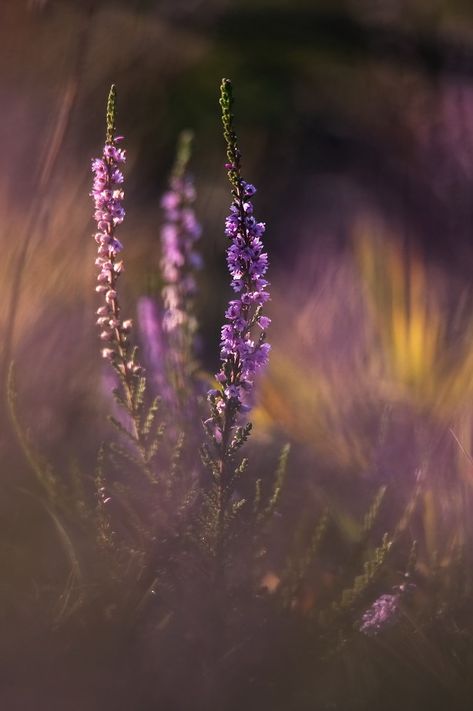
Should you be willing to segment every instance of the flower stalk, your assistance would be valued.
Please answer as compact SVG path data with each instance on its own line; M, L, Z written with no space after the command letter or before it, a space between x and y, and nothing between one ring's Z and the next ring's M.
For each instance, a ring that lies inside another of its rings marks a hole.
M123 389L123 403L131 417L134 438L139 442L139 413L140 401L139 392L142 388L141 367L137 361L136 350L132 345L129 337L133 321L122 319L117 290L118 280L124 269L120 254L123 248L116 236L117 229L124 219L125 213L123 206L124 193L123 188L124 177L121 168L126 159L125 150L119 147L123 137L116 135L116 88L112 85L107 102L106 125L106 136L102 156L92 161L93 185L91 195L95 207L94 217L97 224L95 239L97 246L97 257L95 263L98 269L96 292L103 296L103 302L97 311L97 324L100 329L100 339L103 343L102 356L110 362L117 374Z
M270 346L266 341L266 330L271 320L262 314L263 306L269 300L268 283L265 277L268 266L268 255L263 250L262 237L265 231L265 223L256 221L251 200L256 191L255 187L241 178L241 155L233 125L232 105L233 101L231 82L224 78L221 87L220 103L222 110L222 119L227 147L227 169L233 197L229 215L226 219L225 232L230 241L226 254L228 268L232 278L231 285L238 297L230 301L225 313L226 321L221 331L220 355L221 367L215 377L220 387L209 391L208 398L211 405L211 417L206 424L223 458L228 455L231 444L231 437L235 430L239 413L248 411L248 397L251 393L255 373L267 364Z
M222 79L220 100L224 136L227 150L226 168L231 186L232 200L230 211L225 223L225 233L230 242L226 252L227 265L232 279L231 285L237 297L229 301L225 315L226 321L221 330L220 355L220 369L216 375L218 387L209 391L210 418L204 423L207 432L213 443L216 454L213 458L204 450L204 459L209 464L216 486L215 494L217 513L215 529L217 558L221 557L226 522L234 493L234 484L238 470L233 464L234 456L249 436L252 423L240 424L240 415L250 410L249 399L254 383L254 375L267 364L270 346L266 341L266 330L271 320L262 313L264 305L269 300L268 282L265 277L268 266L268 255L263 250L262 237L265 231L265 223L257 222L253 214L252 198L257 190L243 179L241 173L241 154L233 124L232 104L233 100L231 81Z

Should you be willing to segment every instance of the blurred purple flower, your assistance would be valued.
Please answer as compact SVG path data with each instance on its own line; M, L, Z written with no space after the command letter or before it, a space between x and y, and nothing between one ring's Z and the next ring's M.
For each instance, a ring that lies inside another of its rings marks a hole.
M359 628L361 632L367 635L375 635L387 627L392 625L397 621L399 614L399 610L400 592L392 594L384 594L374 601L370 608L365 611L361 619L361 623Z
M139 298L137 305L137 318L140 336L141 336L143 359L147 371L148 379L153 381L156 389L165 402L169 402L172 398L172 392L166 377L165 369L166 347L164 341L162 329L162 317L161 310L152 297L144 296Z
M201 227L197 220L192 206L195 199L195 192L191 178L187 175L171 178L169 191L165 193L161 201L164 212L164 222L161 232L162 254L161 267L165 285L162 292L165 308L163 320L163 329L169 333L180 331L179 339L186 338L196 330L196 320L188 308L188 302L196 293L196 283L191 271L201 267L201 259L199 253L195 251L195 243L201 235ZM181 344L175 344L178 349Z
M195 270L202 267L201 257L195 246L201 234L201 228L194 211L196 195L192 179L188 172L188 165L191 153L192 133L184 130L179 137L176 155L176 159L167 190L161 200L164 216L161 232L161 270L163 281L162 295L164 306L162 322L162 337L165 353L165 374L167 378L167 384L163 386L167 394L168 405L189 412L189 393L194 390L193 376L195 369L195 360L197 321L194 314L194 301L197 287L195 277Z

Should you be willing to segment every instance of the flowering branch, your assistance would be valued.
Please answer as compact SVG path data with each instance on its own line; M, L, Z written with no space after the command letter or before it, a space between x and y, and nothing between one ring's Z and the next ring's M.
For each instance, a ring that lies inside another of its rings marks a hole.
M238 420L240 414L249 410L248 397L253 387L254 374L267 363L270 347L266 340L266 330L271 320L262 314L263 306L269 300L268 283L265 277L268 266L268 255L263 250L262 236L265 231L265 224L254 219L251 199L257 190L241 178L241 155L233 125L233 116L231 112L233 101L231 81L222 79L220 101L225 141L227 145L227 169L233 197L229 215L226 219L225 232L230 241L226 254L227 263L232 280L231 285L238 298L230 301L225 313L226 321L221 332L220 355L221 367L216 376L219 387L208 392L211 415L204 423L206 430L214 445L216 456L212 457L204 446L204 461L212 472L216 487L214 495L217 517L215 525L216 549L222 546L222 540L230 503L234 494L233 484L241 468L231 466L234 455L248 437L251 429L251 422L239 427Z
M104 296L105 304L98 309L97 325L101 328L100 338L107 346L102 351L103 357L111 361L120 375L129 396L132 390L131 383L139 371L139 367L135 362L134 352L130 347L128 336L131 326L131 321L122 321L116 288L119 277L123 270L123 263L118 257L123 247L115 235L116 229L123 221L125 213L122 203L124 195L122 187L124 177L118 166L125 162L125 151L116 145L123 137L115 137L115 108L116 96L115 87L112 85L107 104L107 125L106 140L101 158L97 158L92 161L92 169L94 176L92 193L95 209L94 217L97 223L98 231L95 236L95 240L98 245L98 255L95 262L99 269L96 291Z
M230 209L230 214L226 219L225 233L231 243L227 250L227 262L232 280L231 285L238 298L231 300L225 313L226 322L221 331L220 369L216 376L219 385L218 389L209 391L208 396L211 407L211 418L205 423L223 458L229 454L232 447L231 436L235 431L238 414L249 409L245 402L253 386L254 373L267 363L270 346L266 341L266 330L271 320L262 314L263 305L269 300L268 283L264 276L268 267L268 255L263 250L262 237L265 231L265 223L255 221L251 199L256 191L254 186L244 181L241 176L241 155L233 125L232 105L233 101L231 83L226 78L222 82L220 101L225 138L227 145L227 170L232 189L233 200Z
M126 159L125 151L117 146L124 138L116 135L115 121L116 115L116 89L112 84L107 102L106 137L102 157L92 160L92 170L94 177L91 195L94 202L95 211L94 215L98 230L94 238L99 248L95 264L99 269L96 290L104 298L104 302L97 310L97 324L101 329L100 338L104 345L102 356L109 361L117 374L123 390L123 396L115 390L116 399L127 411L131 419L132 431L128 432L116 421L118 429L132 439L138 449L141 461L149 478L153 478L149 462L156 452L156 443L149 443L150 427L143 424L143 410L146 382L141 367L137 361L137 350L130 342L129 336L132 326L132 320L122 320L117 291L117 282L123 270L123 263L119 256L123 246L116 236L117 227L123 222L125 211L122 204L124 193L122 188L124 177L120 168ZM153 402L149 412L154 416L157 410L157 402Z

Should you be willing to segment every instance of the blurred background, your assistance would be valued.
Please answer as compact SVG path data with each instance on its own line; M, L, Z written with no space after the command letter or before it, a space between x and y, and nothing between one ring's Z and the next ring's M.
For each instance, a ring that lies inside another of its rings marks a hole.
M318 306L321 291L332 302L348 297L349 285L339 270L348 261L355 265L352 279L386 292L393 280L402 316L411 321L417 306L423 315L415 322L419 364L414 379L429 370L428 358L437 359L440 338L446 348L465 333L469 316L472 208L470 197L473 165L471 7L466 1L358 0L273 2L178 1L2 0L0 66L2 168L0 178L2 260L1 264L3 367L14 357L35 366L22 369L23 389L35 396L51 438L57 428L71 428L61 436L73 436L80 411L83 377L98 365L85 356L95 339L90 316L95 305L89 162L101 147L105 96L112 80L119 86L118 124L127 141L127 223L122 231L127 269L123 285L131 312L140 293L157 291L159 200L168 176L179 130L190 127L196 136L192 167L198 188L198 212L204 228L202 247L206 264L199 305L205 365L212 372L216 365L218 328L227 294L222 225L228 204L217 97L221 76L230 76L235 84L237 126L244 155L244 173L259 189L256 205L258 217L267 221L275 299L273 338L283 341L299 317L316 354L327 341L327 327L340 329L337 358L349 350L351 337L340 320L351 318L345 307L338 315ZM73 389L77 410L53 425L44 394L52 389L67 399ZM374 298L375 309L391 309L392 297Z
M79 461L93 467L107 405L100 394L103 366L98 351L94 314L96 306L90 160L100 152L104 137L104 107L110 83L118 86L118 131L126 137L126 220L121 229L126 271L121 283L124 312L132 317L140 294L159 294L159 200L170 174L178 132L188 127L196 133L192 162L205 268L199 275L198 315L202 331L202 368L212 374L217 367L219 330L229 292L225 268L223 224L229 203L218 102L219 80L228 76L234 83L236 121L246 179L256 185L255 215L266 222L272 289L271 366L259 383L260 403L254 414L255 441L265 445L287 440L294 443L294 499L304 490L308 507L337 503L342 528L351 530L353 514L380 485L391 485L395 503L409 495L418 470L427 466L433 490L424 500L420 525L425 567L448 556L454 541L471 541L473 335L471 274L473 267L473 4L465 0L90 0L0 0L0 244L0 313L2 381L14 359L21 419L29 433L59 469ZM35 556L17 557L21 525L33 510L9 505L21 487L28 488L30 473L15 445L5 408L0 435L5 493L2 515L5 528L4 561L13 568L11 589L30 584Z
M128 156L126 183L127 222L121 231L127 272L121 286L126 313L133 315L138 296L159 293L159 201L171 169L177 137L184 127L196 131L192 167L198 191L197 211L204 228L201 246L205 262L197 308L201 326L203 368L212 374L217 366L219 329L228 293L222 224L229 204L218 103L218 88L222 75L233 78L237 127L244 156L244 175L257 186L256 215L268 223L267 242L271 257L273 358L256 418L260 435L279 429L310 447L327 465L369 470L381 408L413 407L446 418L466 413L471 396L471 314L473 134L472 46L473 12L467 2L360 0L228 3L223 0L150 1L3 0L0 11L0 69L2 161L0 181L2 260L0 265L3 378L13 358L20 374L20 400L29 425L46 447L63 448L66 459L77 446L95 453L96 440L83 434L101 411L96 395L102 367L96 349L94 276L89 161L100 150L104 132L104 104L110 82L118 84L118 128L126 137Z

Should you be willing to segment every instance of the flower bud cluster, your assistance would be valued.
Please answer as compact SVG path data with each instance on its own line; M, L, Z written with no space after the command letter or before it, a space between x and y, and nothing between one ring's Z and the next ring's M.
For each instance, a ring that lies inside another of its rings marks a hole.
M209 396L214 403L218 412L222 415L230 404L234 412L244 408L244 399L251 391L255 372L267 363L270 346L265 340L265 331L271 320L261 314L264 304L269 300L268 282L265 277L268 266L268 255L263 250L262 236L265 230L265 223L256 221L253 215L253 208L251 200L256 191L255 187L239 178L225 226L225 233L231 242L227 250L227 263L232 279L231 286L239 297L230 301L225 314L227 322L222 326L220 347L221 369L215 376L222 389L215 391L210 391ZM253 333L259 327L259 332Z
M136 373L139 369L132 356L127 357L128 335L132 326L131 320L121 321L116 288L117 280L123 269L123 262L118 258L123 246L115 235L115 228L123 222L125 211L122 204L124 195L122 186L124 178L119 166L125 162L125 151L115 146L122 138L118 136L105 144L102 157L92 160L92 170L94 177L91 195L95 209L94 215L98 230L94 237L98 247L98 253L95 263L99 270L96 291L103 296L104 302L97 310L97 324L100 329L100 338L104 345L102 352L103 357L117 364L117 355L124 373Z

